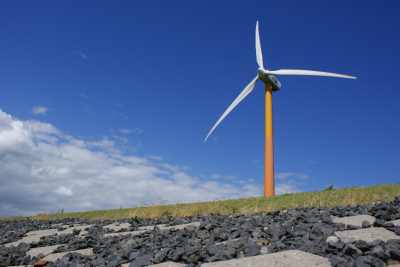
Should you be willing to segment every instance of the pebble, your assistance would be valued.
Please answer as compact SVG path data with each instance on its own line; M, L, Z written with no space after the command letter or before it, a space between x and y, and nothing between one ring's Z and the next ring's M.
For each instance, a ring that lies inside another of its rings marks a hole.
M260 255L291 250L298 250L327 258L333 266L385 266L394 261L400 261L400 240L396 239L367 241L336 237L335 232L342 231L359 231L370 227L386 229L400 236L400 227L390 222L400 218L400 196L396 196L394 201L363 205L328 208L324 206L318 207L306 207L290 209L283 208L273 212L245 215L241 214L225 215L213 214L184 217L171 217L156 219L142 219L137 217L112 221L108 220L67 219L36 221L32 220L0 221L0 266L32 265L40 261L45 256L42 254L32 257L27 253L28 249L60 245L54 252L67 252L60 260L46 262L46 266L77 266L81 267L104 266L118 266L129 263L129 267L141 267L169 261L182 263L192 267L207 263L245 258ZM21 239L32 231L48 229L55 229L59 232L67 227L87 225L86 234L80 235L81 229L68 234L58 234L42 237L39 242L21 243L17 247L5 245ZM376 218L374 222L363 221L361 226L333 222L332 216L341 218L367 214ZM199 227L187 226L182 229L161 229L155 225L163 224L169 226L192 223L199 222ZM113 236L103 236L117 231L106 227L111 224L127 224L129 227L118 229L125 235ZM145 226L155 226L153 230L148 230L136 235L127 234ZM94 255L82 255L74 250L92 249Z

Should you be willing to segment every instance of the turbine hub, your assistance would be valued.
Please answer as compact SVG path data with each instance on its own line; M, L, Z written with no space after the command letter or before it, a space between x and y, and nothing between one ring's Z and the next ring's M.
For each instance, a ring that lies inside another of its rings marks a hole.
M260 68L257 70L257 74L260 79L264 84L268 82L271 82L272 86L272 91L276 91L280 90L281 86L281 83L272 75L268 75L266 72L266 70Z

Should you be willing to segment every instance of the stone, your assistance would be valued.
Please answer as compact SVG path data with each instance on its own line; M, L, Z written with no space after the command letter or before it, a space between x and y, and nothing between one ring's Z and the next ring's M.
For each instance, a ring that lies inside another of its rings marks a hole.
M362 240L358 240L354 245L359 249L364 252L368 250L369 250L370 246L367 242Z
M366 220L362 221L362 228L368 228L372 225L367 221Z
M362 227L348 224L346 227L347 227L347 230L354 230L359 229Z
M377 219L373 224L374 227L384 227L385 223L385 221Z
M372 262L373 266L378 267L387 266L385 262L378 258L376 258L372 260Z
M370 267L372 263L373 257L371 256L361 256L356 259L356 266L359 267Z
M342 263L347 262L347 260L341 257L335 255L330 258L330 263L331 261L332 266L337 266Z
M218 252L213 255L213 256L206 259L207 262L211 262L224 260L224 258L225 252L223 250L219 250Z
M147 266L151 264L150 259L150 257L148 256L142 256L144 257L140 257L136 259L128 265L130 266L128 267L138 267Z
M49 262L46 260L39 260L41 261L37 261L34 265L35 266L44 266Z
M339 238L335 236L329 236L326 240L327 243L330 242L330 241L334 243L338 243L339 242Z
M112 266L127 266L135 262L140 265L140 261L151 264L161 264L174 259L178 262L193 267L210 261L224 261L237 258L250 259L260 255L275 254L284 251L298 249L328 258L339 257L345 260L337 262L337 266L354 266L364 264L380 266L397 255L399 242L396 238L400 228L400 223L393 220L400 214L400 203L383 202L379 204L338 207L331 209L320 207L311 207L290 209L286 212L276 211L263 214L205 215L200 214L192 217L172 217L153 219L132 218L110 221L104 220L64 219L55 221L19 222L12 223L0 221L0 263L4 259L2 255L13 255L13 258L6 258L7 264L18 265L33 264L45 255L36 255L31 259L26 254L34 247L42 248L53 245L57 247L52 254L71 252L75 249L91 248L93 257L74 252L58 260L55 266ZM26 240L40 229L55 230L42 235L38 234L37 239ZM13 242L20 241L8 250L1 246L5 242ZM384 214L389 210L389 220L383 220ZM52 266L53 262L49 261L48 266ZM346 232L346 227L353 230ZM223 241L218 246L214 243ZM231 240L241 237L238 241ZM369 257L373 258L369 264ZM6 234L9 238L5 241Z
M250 257L256 255L258 255L260 251L261 247L256 245L255 245L248 247L245 255L246 257Z
M392 250L391 249L390 254L391 259L395 260L400 261L400 251L398 250Z

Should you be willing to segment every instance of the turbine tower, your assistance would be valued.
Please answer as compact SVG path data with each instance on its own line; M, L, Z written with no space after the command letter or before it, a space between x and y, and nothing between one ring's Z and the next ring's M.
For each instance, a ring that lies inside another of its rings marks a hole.
M284 69L273 71L269 71L264 69L259 35L258 22L257 20L256 29L256 56L259 67L257 71L257 75L247 86L234 101L220 118L211 130L204 141L205 142L209 136L217 126L237 104L247 96L253 89L257 81L260 80L265 84L265 148L264 171L264 196L275 196L274 177L274 168L273 145L273 127L272 104L272 93L281 89L281 83L273 75L297 75L320 76L336 77L343 78L356 79L356 77L332 73L306 70Z

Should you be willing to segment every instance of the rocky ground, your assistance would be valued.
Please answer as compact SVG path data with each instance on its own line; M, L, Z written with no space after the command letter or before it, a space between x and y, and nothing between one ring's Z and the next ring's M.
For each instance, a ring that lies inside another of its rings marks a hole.
M32 257L26 252L34 248L58 245L53 253L71 251L55 262L49 261L46 266L120 266L127 263L131 267L152 265L168 261L182 263L188 266L199 266L206 263L236 259L289 250L299 250L327 258L333 266L385 266L400 260L400 223L392 223L400 218L400 195L394 201L363 205L330 208L324 207L310 207L290 209L283 208L274 212L244 215L239 214L229 215L200 214L196 216L184 217L169 217L161 219L147 219L133 218L114 221L73 219L35 221L31 220L0 221L0 266L32 265L43 257L43 253ZM358 230L367 228L384 229L396 234L399 238L366 240L347 238L334 234L347 230ZM6 245L26 237L30 231L54 229L55 235L41 237L38 242L22 243L16 246ZM361 215L373 216L373 221L364 220L360 225L335 223L333 219ZM104 227L111 224L128 226L117 230L125 234L118 236L106 236L116 230ZM182 229L161 228L160 225L171 226L196 222L195 226L189 225ZM70 233L64 234L66 227L82 225L81 230L74 230ZM73 251L86 249L91 248L93 252L91 255L83 255ZM145 226L154 226L152 230L138 231ZM222 244L215 244L223 241L228 241Z

